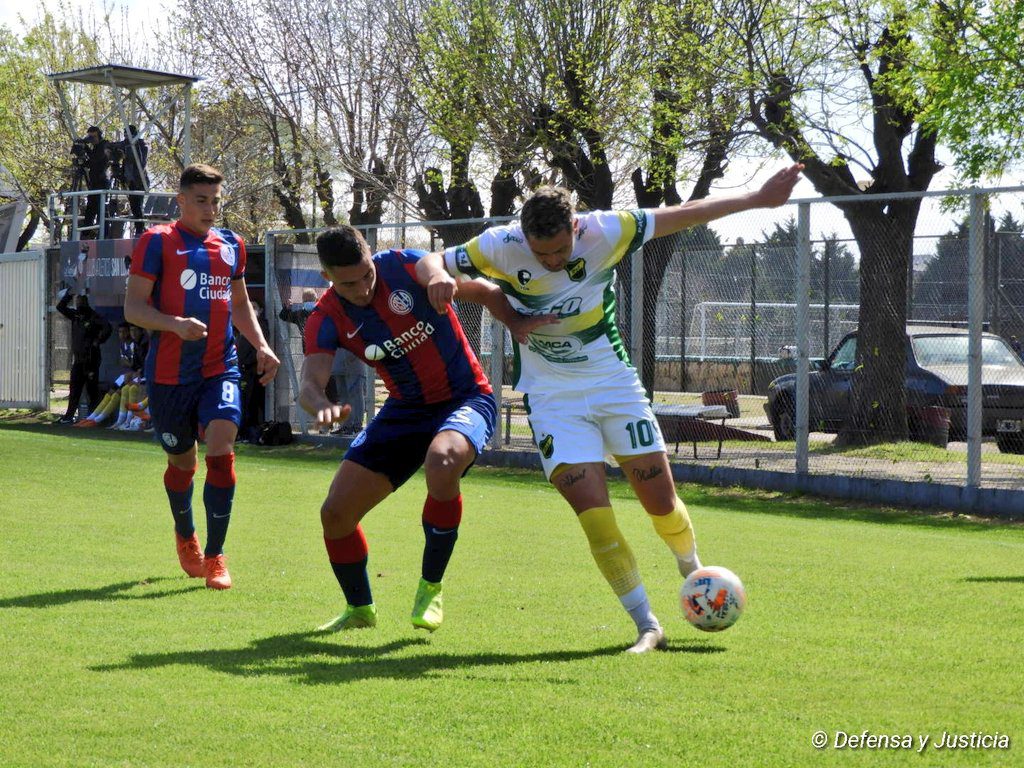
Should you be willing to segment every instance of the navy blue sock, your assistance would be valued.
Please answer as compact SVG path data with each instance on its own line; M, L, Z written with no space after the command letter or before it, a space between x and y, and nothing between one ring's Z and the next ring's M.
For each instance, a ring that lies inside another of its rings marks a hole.
M340 539L334 539L324 536L324 540L332 568L348 604L354 606L370 605L373 601L367 572L368 548L361 526L357 526L354 532Z
M435 583L441 582L453 552L458 536L458 530L462 514L462 500L461 495L446 501L440 501L428 495L423 508L422 523L425 535L425 543L422 562L422 577L427 581Z
M207 519L207 541L204 550L204 556L212 557L222 554L230 519L236 480L234 469L234 453L224 455L206 457L207 477L203 495Z
M365 558L358 562L350 563L330 563L348 604L354 606L370 605L373 601L368 576L367 566L368 558Z
M422 576L425 580L436 583L441 582L455 546L458 536L458 527L450 528L438 528L427 522L422 523L425 535L425 542L422 563Z
M188 539L195 533L192 511L193 479L195 470L183 470L169 463L164 475L165 489L170 503L176 533L183 538Z

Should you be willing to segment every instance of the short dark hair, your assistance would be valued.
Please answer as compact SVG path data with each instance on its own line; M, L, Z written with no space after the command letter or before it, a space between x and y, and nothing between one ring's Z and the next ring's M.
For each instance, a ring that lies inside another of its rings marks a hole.
M179 191L194 185L203 184L219 184L223 182L224 178L223 174L215 168L209 165L203 164L191 164L184 169L181 175L179 183Z
M562 231L571 231L574 211L569 191L561 187L545 186L537 189L531 197L525 202L520 215L521 226L524 234L529 238L550 238Z
M86 133L94 133L98 134L101 139L104 132L97 126L93 125L88 127Z
M343 267L352 266L359 263L366 256L371 254L369 246L357 229L347 225L341 225L326 230L318 236L316 242L318 255L323 268Z

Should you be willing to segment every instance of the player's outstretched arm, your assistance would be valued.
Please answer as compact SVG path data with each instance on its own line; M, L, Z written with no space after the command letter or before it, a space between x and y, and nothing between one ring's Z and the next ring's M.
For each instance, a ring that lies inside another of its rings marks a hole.
M162 313L149 302L155 281L136 275L130 275L127 284L124 312L126 321L140 327L152 330L175 333L184 340L189 341L201 339L207 335L207 326L196 318L174 316Z
M426 289L430 305L440 314L445 314L456 293L457 281L447 271L444 267L443 252L433 252L422 258L416 264L416 272L417 282Z
M333 355L316 353L306 356L303 363L299 396L299 404L309 414L315 418L317 426L325 426L346 421L351 413L351 406L347 404L341 405L334 404L326 397L325 392L331 373Z
M232 322L250 343L256 351L257 359L257 372L260 376L259 382L264 385L270 382L276 374L280 365L280 361L264 337L255 312L250 302L244 278L240 278L232 282Z
M558 316L553 314L535 315L523 315L517 312L497 285L481 279L476 279L458 283L457 298L485 306L494 318L508 327L513 337L520 343L526 343L529 333L538 327L558 322Z
M687 202L681 205L655 209L650 209L654 219L654 237L660 237L676 233L684 229L706 223L731 214L752 209L778 207L788 200L804 166L798 162L774 174L758 190L748 193L715 196Z

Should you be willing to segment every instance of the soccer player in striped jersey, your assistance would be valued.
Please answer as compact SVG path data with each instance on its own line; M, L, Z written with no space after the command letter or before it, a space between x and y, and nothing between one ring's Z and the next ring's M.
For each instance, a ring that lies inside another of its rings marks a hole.
M195 164L183 169L177 199L181 214L175 223L148 228L133 250L124 310L128 322L154 331L144 367L154 430L169 460L163 479L172 510L180 566L190 577L205 577L207 588L228 589L232 584L223 553L236 484L233 447L240 422L240 376L232 326L236 326L257 351L257 367L261 383L269 383L280 364L262 333L247 293L245 282L246 252L244 241L231 230L214 227L219 214L223 176L209 165ZM198 464L196 442L200 426L205 430L207 472L203 495L207 521L206 548L200 549L192 514L193 479Z
M428 277L421 267L422 250L390 250L373 255L357 230L347 226L325 230L316 241L324 277L331 283L305 324L305 353L299 403L322 426L345 421L351 406L332 404L325 395L335 351L343 347L377 369L390 395L377 415L352 442L336 474L320 511L327 556L347 602L343 612L319 630L334 631L376 626L376 611L367 574L368 546L359 521L423 465L428 489L421 517L425 540L420 579L412 610L412 625L433 632L443 621L442 580L457 539L463 508L459 483L493 432L497 412L491 388L452 308L447 305L440 313L431 306L424 288ZM519 316L496 287L483 281L469 281L458 289L459 298L483 304L519 338L554 318Z
M637 627L638 637L629 652L640 653L664 647L664 632L651 607L633 555L615 520L606 485L604 456L615 456L657 531L674 555L683 578L700 565L692 526L684 504L677 495L659 426L617 331L612 283L616 264L645 242L746 209L781 206L788 198L803 166L796 164L774 175L757 192L692 201L678 206L648 210L575 213L567 190L541 188L524 205L519 222L489 229L463 245L427 256L428 296L438 310L450 302L457 278L485 277L499 285L517 311L523 314L554 313L559 321L531 333L525 343L515 344L515 387L522 392L545 473L574 510L586 536L597 565Z

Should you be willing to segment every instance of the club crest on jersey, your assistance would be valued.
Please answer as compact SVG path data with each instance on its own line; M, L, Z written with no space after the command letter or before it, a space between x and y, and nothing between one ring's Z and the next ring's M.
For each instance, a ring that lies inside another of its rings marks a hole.
M230 245L224 242L220 247L220 256L221 260L231 267L234 267L236 263L236 256L234 248Z
M570 279L574 282L582 282L586 277L586 261L582 258L577 258L567 263L565 269Z
M520 269L517 274L517 278L520 286L525 287L529 283L532 278L532 275L530 271L525 269Z
M388 305L390 310L398 315L406 315L413 311L414 301L412 295L404 290L396 290L388 297Z
M542 455L545 459L549 459L553 455L554 447L554 439L552 435L548 434L542 436L541 440L538 443L538 447Z

